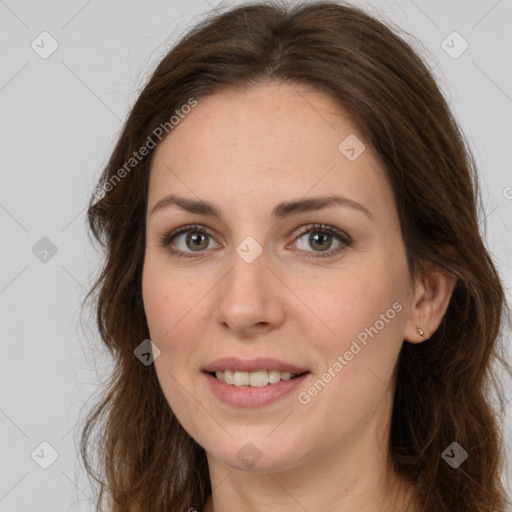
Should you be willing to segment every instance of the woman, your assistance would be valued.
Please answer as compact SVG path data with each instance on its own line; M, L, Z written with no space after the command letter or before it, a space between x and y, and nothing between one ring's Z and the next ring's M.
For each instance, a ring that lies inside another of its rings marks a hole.
M88 442L101 419L102 476L98 504L108 497L108 511L316 511L505 511L507 496L500 480L501 454L499 425L489 401L492 362L504 360L496 350L506 305L502 283L478 232L476 175L471 154L432 76L415 52L387 27L357 8L326 1L288 7L275 3L250 4L212 16L190 31L163 59L135 103L89 207L88 218L93 235L107 250L105 265L89 296L95 299L101 336L116 362L107 395L90 416L82 434L82 456L91 475L95 474L88 460Z

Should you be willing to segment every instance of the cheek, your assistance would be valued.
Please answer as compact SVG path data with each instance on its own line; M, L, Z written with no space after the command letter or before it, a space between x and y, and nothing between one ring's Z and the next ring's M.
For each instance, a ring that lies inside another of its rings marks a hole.
M363 268L351 268L332 279L326 278L322 293L315 292L318 314L337 336L354 335L372 325L396 302L403 300L402 285L389 274L389 268L384 272L380 272L374 267L374 271Z
M183 393L187 397L187 392L195 395L196 382L190 377L200 370L195 365L194 355L201 347L201 340L205 338L204 329L208 324L211 311L208 306L208 292L212 285L205 274L201 275L197 268L182 269L171 267L163 256L147 252L142 278L142 291L144 307L151 340L160 349L160 355L155 360L155 368L163 390L169 401L175 403Z
M143 274L142 285L143 303L147 321L152 340L160 347L160 343L166 330L171 327L169 312L173 310L175 305L172 300L172 296L169 292L168 286L165 279L158 279L158 273L150 267L145 267Z
M339 274L336 284L325 282L323 300L319 300L320 294L315 294L316 304L313 309L329 328L322 328L323 335L319 335L318 322L310 324L310 354L316 355L317 366L315 376L301 392L297 399L317 427L328 430L333 439L341 439L355 430L362 429L378 408L391 399L391 376L402 345L402 336L405 313L404 295L400 292L401 286L397 278L379 271L377 264L372 272L354 268Z
M403 341L402 335L405 322L406 306L405 283L406 270L401 272L402 266L397 262L392 273L386 262L376 263L370 267L355 267L341 271L335 280L326 280L323 284L323 294L316 292L313 299L314 309L324 326L324 336L311 336L312 343L315 347L324 366L321 371L331 368L331 374L341 375L342 373L353 382L359 382L367 378L370 368L387 383ZM341 364L338 355L343 358Z
M154 361L155 371L163 393L169 405L187 431L196 433L193 418L202 411L198 401L191 400L190 396L196 396L195 382L190 380L188 373L189 369L189 356L194 347L191 343L191 325L195 325L194 315L200 313L201 309L196 292L190 282L179 278L177 273L170 274L157 258L153 258L148 254L144 268L142 282L143 303L151 339L160 350L160 355Z
M193 314L193 306L198 302L197 291L190 282L183 278L179 271L170 272L170 267L161 256L155 254L149 249L146 254L142 277L142 292L144 308L151 338L158 346L165 344L167 339L172 339L174 332L182 326L188 315Z

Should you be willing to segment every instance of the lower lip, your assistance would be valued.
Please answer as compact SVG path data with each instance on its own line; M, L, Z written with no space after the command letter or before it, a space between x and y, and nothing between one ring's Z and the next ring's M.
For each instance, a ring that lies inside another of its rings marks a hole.
M262 387L240 386L229 385L213 376L208 373L204 372L214 394L222 401L230 405L240 407L254 407L263 406L271 403L298 388L309 374L309 372L293 379L287 380L281 380L277 383L267 385Z

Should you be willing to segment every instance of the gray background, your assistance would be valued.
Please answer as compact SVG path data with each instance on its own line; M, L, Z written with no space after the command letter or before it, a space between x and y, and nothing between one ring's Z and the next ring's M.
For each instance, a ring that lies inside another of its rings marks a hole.
M91 246L85 232L85 207L96 179L108 157L128 111L148 75L169 46L213 7L235 3L202 0L101 1L97 0L38 1L0 0L0 139L1 159L0 216L1 234L0 269L0 322L2 333L0 423L0 511L93 511L90 486L78 462L76 445L77 425L96 396L98 383L107 376L111 366L101 349L94 324L80 323L80 304L98 266L99 256ZM406 37L423 56L433 70L473 149L481 175L488 243L508 290L511 282L512 144L510 139L512 120L511 0L449 1L376 0L356 3L416 36L417 40ZM509 457L512 444L511 402L505 427ZM47 56L54 41L58 43L57 51ZM57 251L54 255L47 240L39 241L46 236ZM459 56L465 41L470 46ZM449 35L457 31L463 39Z

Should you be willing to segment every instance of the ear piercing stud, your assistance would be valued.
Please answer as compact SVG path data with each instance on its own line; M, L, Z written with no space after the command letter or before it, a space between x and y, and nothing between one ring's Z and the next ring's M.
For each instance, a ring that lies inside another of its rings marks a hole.
M425 335L423 328L419 325L416 325L416 327L418 334L422 337L426 336Z

